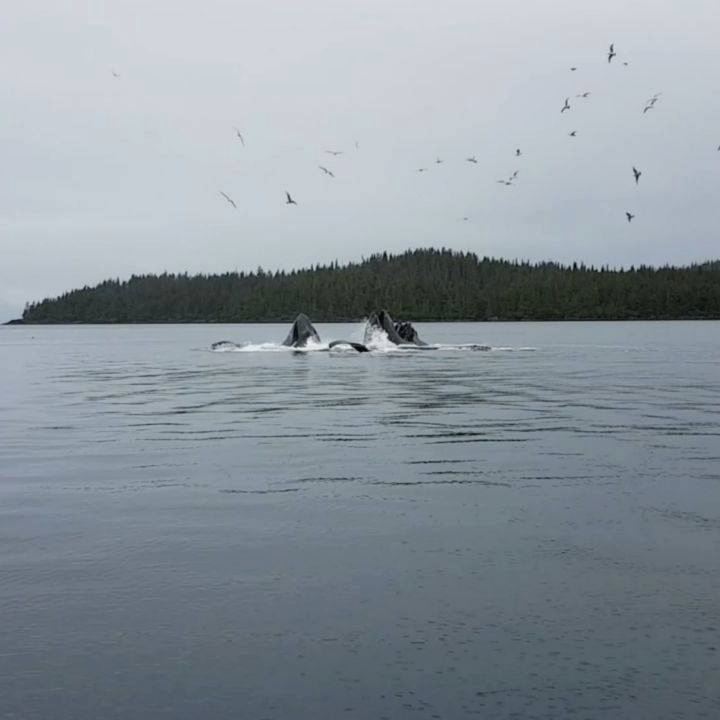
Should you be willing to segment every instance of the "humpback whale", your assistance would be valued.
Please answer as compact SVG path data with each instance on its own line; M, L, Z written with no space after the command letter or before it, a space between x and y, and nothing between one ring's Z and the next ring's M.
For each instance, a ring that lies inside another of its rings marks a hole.
M295 319L286 338L280 345L295 349L305 348L310 340L320 345L322 341L320 337L309 318L301 312ZM363 344L355 342L343 340L335 340L330 342L327 348L320 347L315 350L328 350L337 347L347 346L359 352L369 352L368 348ZM211 347L213 350L236 349L241 346L227 340L224 340L212 343Z
M298 348L305 347L310 339L317 343L322 342L319 335L309 319L305 314L301 313L295 319L286 339L282 344L289 347ZM336 340L329 343L328 349L346 345L354 349L359 352L368 352L367 347L363 344L342 340Z
M341 340L336 340L331 342L330 342L328 347L331 349L335 347L346 345L354 349L358 352L369 352L369 350L364 344L349 341Z
M310 339L317 343L321 342L320 337L308 317L301 312L295 319L287 336L282 345L290 347L305 347Z
M371 338L374 331L378 329L384 331L390 341L396 345L403 346L412 346L425 348L429 348L428 344L421 340L417 332L410 322L394 322L387 311L382 309L377 313L372 313L368 319L365 331L365 342L368 343Z

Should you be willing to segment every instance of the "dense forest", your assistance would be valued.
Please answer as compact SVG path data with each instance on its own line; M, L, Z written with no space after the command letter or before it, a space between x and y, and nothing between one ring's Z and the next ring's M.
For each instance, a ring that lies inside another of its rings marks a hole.
M635 267L617 270L574 264L512 262L442 249L418 249L398 255L376 254L357 263L321 265L302 270L267 272L260 268L251 273L237 272L214 275L169 274L133 276L128 280L111 280L26 306L22 321L29 323L204 322L289 321L301 310L317 321L340 321L361 319L377 308L386 307L395 318L413 320L536 320L720 318L720 262L680 267Z

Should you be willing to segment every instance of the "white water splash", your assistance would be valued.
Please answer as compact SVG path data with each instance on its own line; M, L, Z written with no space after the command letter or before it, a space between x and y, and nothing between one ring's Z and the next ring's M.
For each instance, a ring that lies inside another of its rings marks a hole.
M366 336L366 323L362 322L351 334L348 342L358 342L365 345L371 354L380 355L395 353L414 353L421 351L458 352L456 351L508 352L535 351L535 347L508 347L474 343L453 344L441 343L429 344L425 346L405 345L399 346L390 341L385 331L379 328L374 328ZM298 353L331 352L341 354L357 354L356 350L349 344L340 344L330 348L328 342L317 342L310 339L305 347L289 347L276 342L254 343L236 343L229 341L221 341L214 343L211 349L214 352L287 352Z

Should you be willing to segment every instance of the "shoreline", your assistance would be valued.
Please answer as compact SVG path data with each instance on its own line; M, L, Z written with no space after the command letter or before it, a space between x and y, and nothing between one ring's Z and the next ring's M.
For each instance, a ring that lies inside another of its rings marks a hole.
M425 323L570 323L576 322L583 323L596 322L600 323L615 322L715 322L720 321L720 316L702 317L679 317L587 318L501 318L486 319L468 318L441 319L411 318L410 322ZM30 322L14 320L0 324L5 327L72 326L86 325L91 326L138 325L245 325L282 324L293 323L291 319L265 319L236 321L228 320L190 320L106 321L86 321ZM367 318L332 319L330 320L314 319L313 322L325 324L351 324L364 322Z

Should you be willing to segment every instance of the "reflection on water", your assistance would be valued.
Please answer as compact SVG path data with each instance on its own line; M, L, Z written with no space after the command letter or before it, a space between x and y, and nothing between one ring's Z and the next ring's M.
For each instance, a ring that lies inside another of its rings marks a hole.
M717 717L720 712L720 470L720 323L457 324L419 326L421 335L440 346L435 352L262 352L285 333L281 326L41 327L0 329L0 578L0 694L8 717L229 718L398 718ZM210 344L224 336L262 351L209 352ZM317 326L322 337L354 337L357 327ZM457 352L451 344L490 346L490 352Z

